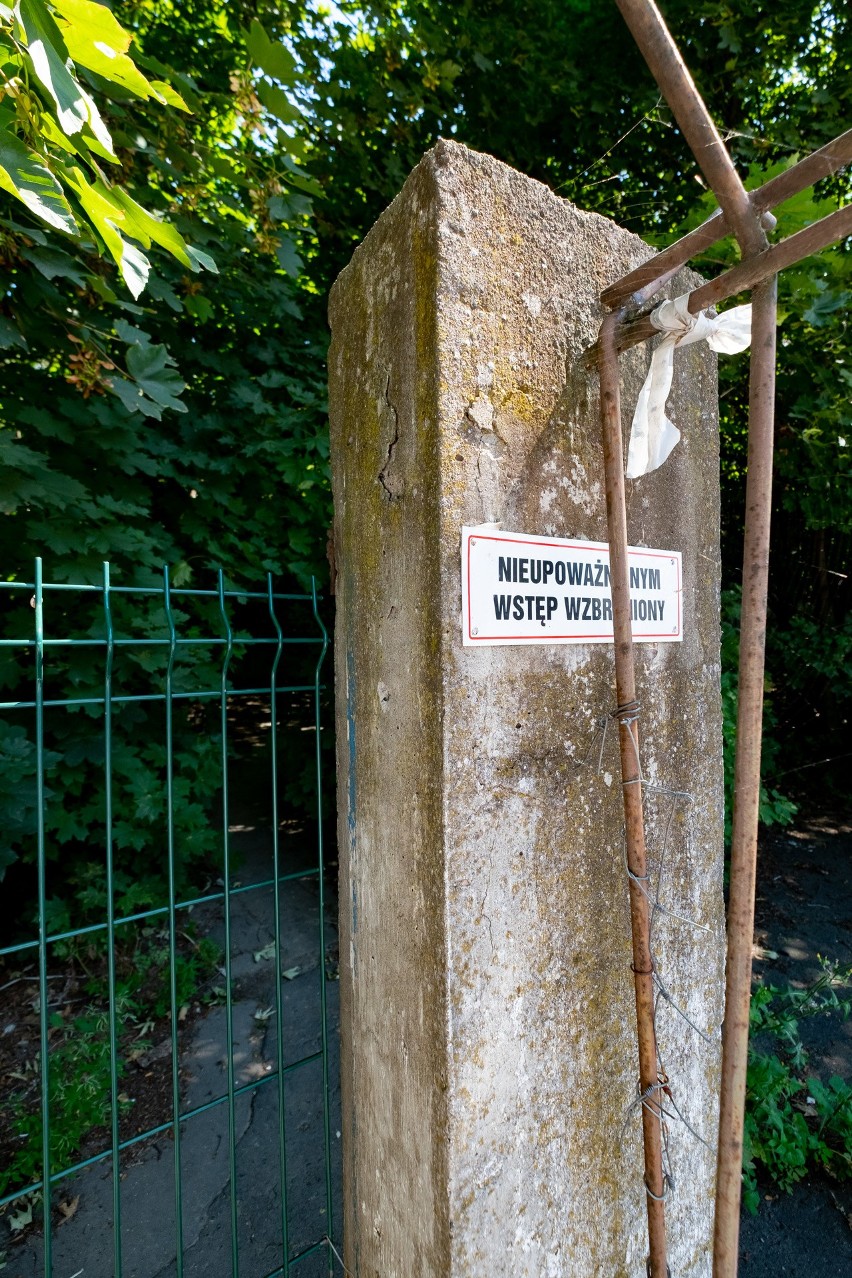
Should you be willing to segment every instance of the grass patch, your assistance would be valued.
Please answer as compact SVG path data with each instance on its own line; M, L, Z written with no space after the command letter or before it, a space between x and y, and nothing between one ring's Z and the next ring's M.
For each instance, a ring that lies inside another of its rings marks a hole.
M62 973L50 979L47 1015L49 1050L48 1082L51 1167L55 1172L109 1147L113 1066L109 1027L109 996L105 939L76 938L61 956ZM171 1036L171 983L168 932L159 927L140 927L131 943L122 943L116 952L115 1004L117 1047L115 1066L121 1139L125 1139L171 1117L170 1095L163 1076L171 1077L171 1060L160 1059L160 1070L143 1068L147 1054ZM32 968L15 972L7 969L2 1010L4 1035L0 1041L0 1069L11 1084L0 1117L0 1195L27 1187L42 1178L42 1117L39 985ZM191 1009L219 1000L219 946L187 929L181 931L175 956L175 981L179 1023L183 1028Z

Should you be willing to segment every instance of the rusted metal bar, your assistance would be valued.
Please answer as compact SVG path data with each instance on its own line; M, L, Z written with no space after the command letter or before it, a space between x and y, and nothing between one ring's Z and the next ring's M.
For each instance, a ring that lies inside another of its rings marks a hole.
M654 1013L653 962L650 945L650 902L644 888L647 873L638 728L639 706L636 697L629 587L625 487L620 405L619 369L614 337L620 315L614 311L603 320L599 344L600 398L613 611L616 690L628 869L639 1067L649 1248L649 1273L652 1278L667 1277L664 1200L666 1184L663 1173L660 1092Z
M691 258L731 233L727 220L721 210L717 210L710 219L640 267L601 294L601 301L608 307L617 308L629 303L635 306L642 306L652 298Z
M709 113L653 0L615 0L667 102L687 142L745 254L755 253L766 246L766 237L748 195Z
M737 1270L744 1109L751 981L759 798L772 477L775 376L777 277L773 277L756 287L753 294L746 503L734 804L727 936L728 940L713 1265L713 1278L736 1278Z
M603 304L610 308L632 305L643 305L694 256L704 251L731 233L731 228L724 213L719 209L704 223L603 291L601 297ZM749 198L755 211L762 215L819 180L839 170L852 161L852 130L849 130L751 193Z
M733 230L745 259L736 267L690 293L689 310L693 314L749 288L753 289L752 344L737 737L725 1011L713 1263L713 1278L736 1278L754 915L770 526L775 380L777 272L852 232L852 206L842 209L770 248L760 220L772 206L850 160L852 133L845 134L749 197L653 1L616 0L720 206L720 212L670 250L609 288L601 300L617 308L603 321L599 339L586 358L599 368L612 580L618 713L630 882L647 1188L662 1184L662 1162L656 1163L661 1115L645 1099L659 1095L651 987L653 965L644 925L648 903L640 889L645 862L635 686L629 606L618 367L618 353L656 334L648 315L624 325L624 303L644 303L697 251ZM649 1273L665 1276L665 1235L656 1190L648 1197ZM650 1033L646 1023L650 996Z
M728 299L759 284L777 273L835 242L852 234L852 203L840 209L759 253L696 289L690 294L689 311L694 314ZM616 348L620 353L656 335L658 331L651 322L649 314L620 327L616 337ZM591 367L596 363L598 344L587 351L586 360Z
M816 150L794 165L769 180L761 187L750 194L751 202L758 212L768 211L820 180L832 174L852 162L852 128Z

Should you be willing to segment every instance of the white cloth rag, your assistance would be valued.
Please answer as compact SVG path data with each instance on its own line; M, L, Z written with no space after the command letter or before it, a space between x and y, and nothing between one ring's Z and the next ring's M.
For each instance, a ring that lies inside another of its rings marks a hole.
M674 348L705 340L718 353L732 354L747 349L751 339L751 304L740 305L713 317L703 313L692 315L688 309L689 293L664 302L651 313L651 323L666 335L653 352L649 370L638 399L632 423L625 477L632 479L651 472L663 464L680 438L680 432L665 413L666 402L672 386Z

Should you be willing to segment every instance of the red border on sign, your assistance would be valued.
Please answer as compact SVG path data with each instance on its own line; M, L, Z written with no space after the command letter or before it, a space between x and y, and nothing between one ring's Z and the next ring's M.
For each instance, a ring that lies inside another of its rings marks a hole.
M534 540L517 537L502 537L471 531L467 531L467 565L468 639L473 643L495 640L521 640L531 643L546 643L562 639L598 640L602 639L609 640L615 637L608 632L603 632L549 635L540 638L528 635L472 635L471 630L471 567L470 563L471 545L473 538L501 543L588 551L594 549L605 551L609 560L609 543ZM643 556L673 559L676 567L677 581L676 593L678 614L676 635L681 636L681 600L682 596L681 561L679 554L672 552L647 550L636 547ZM637 636L639 641L659 639L672 640L672 632L644 634Z

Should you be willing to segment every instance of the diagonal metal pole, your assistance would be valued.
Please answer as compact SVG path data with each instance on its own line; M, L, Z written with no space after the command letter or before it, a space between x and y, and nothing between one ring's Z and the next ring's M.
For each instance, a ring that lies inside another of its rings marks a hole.
M731 234L731 227L721 209L717 209L706 221L601 293L601 300L606 307L614 308L626 305L640 306L649 300L692 258ZM762 215L769 213L771 209L852 162L852 129L843 134L770 180L749 195L753 208Z
M766 237L757 214L714 123L674 42L656 5L652 0L615 0L674 116L745 255L766 247Z
M755 286L820 250L852 234L852 204L848 204L738 264L722 274L708 281L689 294L689 313L696 314ZM616 340L618 354L658 334L648 314L639 318L620 327ZM588 353L590 363L594 362L592 352L597 350L594 346Z

